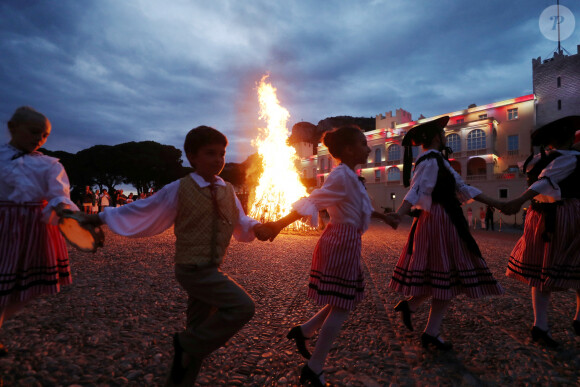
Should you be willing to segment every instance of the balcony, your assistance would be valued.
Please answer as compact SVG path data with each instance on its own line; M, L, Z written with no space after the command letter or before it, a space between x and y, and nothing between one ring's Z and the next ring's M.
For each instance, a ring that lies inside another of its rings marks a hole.
M508 173L504 173L494 174L495 179L498 180L508 180L524 178L526 177L526 175L519 172L506 172Z
M484 155L488 154L490 152L485 148L482 149L472 150L465 151L465 156L468 156Z
M478 174L476 175L467 175L466 177L466 181L479 181L488 179L486 174Z

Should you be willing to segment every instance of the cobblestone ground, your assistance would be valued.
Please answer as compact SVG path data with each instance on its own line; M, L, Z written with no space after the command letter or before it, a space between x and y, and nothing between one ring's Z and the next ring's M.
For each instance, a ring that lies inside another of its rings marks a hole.
M407 332L392 307L402 298L387 288L393 267L405 242L409 228L408 223L396 231L375 222L363 237L363 254L367 283L367 296L349 318L327 361L327 381L340 386L391 386L580 385L580 339L573 334L571 324L575 308L575 294L569 291L554 294L550 314L554 337L563 344L559 350L547 350L531 342L528 331L533 321L528 287L504 276L507 258L519 235L515 233L475 231L475 236L493 273L507 291L504 296L480 300L459 297L453 303L443 325L443 335L454 344L454 350L444 354L426 350L420 346L419 336L428 316L428 304L414 315L415 332ZM95 254L71 251L74 284L65 288L58 295L35 300L18 316L6 322L0 333L0 339L11 352L0 360L0 386L18 385L35 386L80 386L163 385L172 354L171 335L184 325L185 295L174 279L172 261L174 237L171 230L150 239L125 239L107 232L106 246ZM232 243L223 269L244 287L256 302L257 312L253 320L223 348L207 359L198 380L200 385L211 386L239 385L246 386L297 385L302 359L285 336L289 327L307 319L318 309L305 297L311 255L318 237L283 234L272 243Z

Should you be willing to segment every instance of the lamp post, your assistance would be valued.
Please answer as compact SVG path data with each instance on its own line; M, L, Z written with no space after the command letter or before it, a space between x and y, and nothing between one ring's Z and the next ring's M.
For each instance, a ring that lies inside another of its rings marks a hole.
M394 213L395 209L395 200L396 196L395 193L391 193L391 198L393 202L392 212L393 211Z

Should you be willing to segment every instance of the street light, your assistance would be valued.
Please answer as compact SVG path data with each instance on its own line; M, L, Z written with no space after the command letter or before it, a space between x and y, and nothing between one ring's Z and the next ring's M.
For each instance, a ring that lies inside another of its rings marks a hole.
M395 193L391 193L391 200L393 201L393 205L392 209L394 213L395 210L395 200L396 196Z

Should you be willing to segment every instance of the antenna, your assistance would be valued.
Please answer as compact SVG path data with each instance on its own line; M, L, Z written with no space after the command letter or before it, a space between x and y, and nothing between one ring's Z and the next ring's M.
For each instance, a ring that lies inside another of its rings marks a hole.
M560 42L560 25L559 6L559 0L557 0L557 18L558 36L558 54L562 54Z

